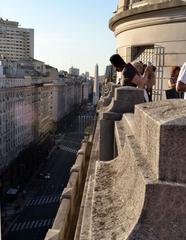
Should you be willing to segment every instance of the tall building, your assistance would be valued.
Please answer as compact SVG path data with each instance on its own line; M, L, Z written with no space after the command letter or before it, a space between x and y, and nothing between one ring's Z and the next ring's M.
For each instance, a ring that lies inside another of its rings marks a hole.
M22 28L19 27L19 23L14 21L4 20L0 17L0 57L12 60L18 60L20 59L34 57L34 29Z
M157 79L154 94L158 99L162 99L164 96L164 90L168 88L167 84L170 74L172 66L177 65L182 65L186 58L186 54L184 50L186 47L186 2L181 0L172 1L168 0L118 0L117 10L109 22L109 26L116 36L116 50L127 62L135 60L140 60L147 64L151 62L157 67L156 74Z

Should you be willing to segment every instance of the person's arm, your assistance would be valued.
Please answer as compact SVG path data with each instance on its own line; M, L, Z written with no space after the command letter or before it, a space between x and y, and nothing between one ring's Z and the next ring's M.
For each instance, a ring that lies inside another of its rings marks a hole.
M170 79L169 78L168 83L169 88L175 88L176 87L176 83L175 83Z
M183 91L181 92L186 92L186 84L180 81L177 81L176 86L176 91L178 92Z
M186 61L182 66L179 73L177 80L176 87L176 91L178 92L183 91L181 92L186 92Z

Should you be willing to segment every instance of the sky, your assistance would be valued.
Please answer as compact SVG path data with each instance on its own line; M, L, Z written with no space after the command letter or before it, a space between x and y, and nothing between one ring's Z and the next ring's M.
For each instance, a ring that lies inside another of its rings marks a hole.
M1 1L0 17L13 21L18 21L22 28L34 28L34 58L35 58L61 70L64 70L68 71L71 66L80 69L80 73L89 72L92 77L94 74L95 65L98 64L99 68L99 75L104 75L106 66L110 64L109 59L111 55L115 53L116 50L114 33L109 29L108 24L109 20L113 15L113 13L116 9L118 0L44 0L46 1L38 0L8 0L4 1Z

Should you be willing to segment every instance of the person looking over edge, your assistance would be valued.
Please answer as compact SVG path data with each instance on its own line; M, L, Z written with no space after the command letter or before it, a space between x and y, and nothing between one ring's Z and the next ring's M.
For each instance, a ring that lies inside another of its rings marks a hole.
M176 84L176 91L179 92L184 92L184 99L186 99L186 61L182 66L179 73Z
M130 86L137 87L143 89L144 89L144 97L146 102L148 102L149 101L147 93L144 88L144 82L136 68L130 63L125 63L125 62L119 54L115 54L110 57L110 61L113 66L116 70L117 72L121 72L121 78L122 76L121 82L121 86Z

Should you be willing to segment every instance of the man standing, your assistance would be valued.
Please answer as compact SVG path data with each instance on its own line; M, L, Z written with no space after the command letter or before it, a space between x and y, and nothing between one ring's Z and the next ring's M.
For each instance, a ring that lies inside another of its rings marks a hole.
M130 63L125 63L125 62L119 54L115 54L110 57L110 61L113 66L116 70L117 72L121 72L121 86L128 86L137 87L143 89L144 89L144 96L145 101L147 102L149 101L147 93L145 89L144 88L145 86L145 82L140 75L140 74L134 66ZM148 74L148 71L147 72Z
M115 67L115 68L117 72L121 72L121 86L132 86L137 87L137 85L134 79L135 76L138 76L139 78L139 74L135 67L131 64L130 63L126 63L119 54L115 54L110 57L110 61L113 67Z
M184 92L184 99L186 99L186 61L182 66L179 73L177 80L176 87L176 91L179 92Z

